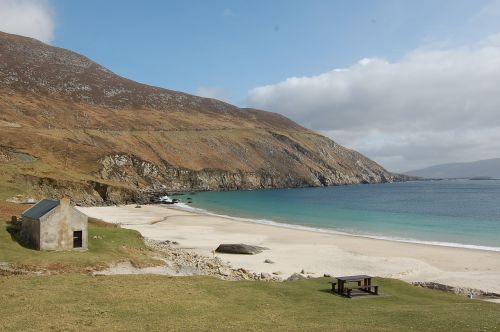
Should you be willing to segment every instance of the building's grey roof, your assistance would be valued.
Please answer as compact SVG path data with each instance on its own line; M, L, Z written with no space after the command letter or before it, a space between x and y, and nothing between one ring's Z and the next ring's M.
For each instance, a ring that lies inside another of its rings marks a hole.
M38 219L40 218L59 205L59 201L57 201L46 199L44 199L39 202L27 210L22 214L23 217L27 217L33 219Z

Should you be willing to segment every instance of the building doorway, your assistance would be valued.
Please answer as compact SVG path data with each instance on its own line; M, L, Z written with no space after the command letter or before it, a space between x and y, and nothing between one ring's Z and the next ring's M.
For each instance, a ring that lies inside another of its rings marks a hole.
M74 231L73 234L73 248L81 248L82 246L83 241L82 240L82 231Z

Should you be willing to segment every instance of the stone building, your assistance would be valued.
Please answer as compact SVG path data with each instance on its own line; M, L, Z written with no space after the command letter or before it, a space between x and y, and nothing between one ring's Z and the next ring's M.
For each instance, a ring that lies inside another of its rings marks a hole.
M88 217L70 204L69 198L64 198L59 201L44 199L22 213L20 224L20 236L22 241L39 250L86 250L88 247Z

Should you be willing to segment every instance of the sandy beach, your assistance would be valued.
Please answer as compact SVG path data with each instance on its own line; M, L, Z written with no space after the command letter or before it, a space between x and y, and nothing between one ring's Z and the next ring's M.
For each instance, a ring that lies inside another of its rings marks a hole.
M242 267L257 273L265 272L269 273L278 272L283 279L294 273L303 270L314 278L326 274L335 275L367 274L376 276L396 278L407 281L435 282L456 287L472 288L491 292L500 293L500 252L398 242L346 235L316 232L255 223L234 218L187 211L161 205L144 205L137 209L134 205L106 207L78 207L88 216L119 224L123 227L139 231L143 236L151 239L177 241L178 247L196 251L201 254L212 256L215 248L222 243L242 243L263 246L270 249L256 255L243 255L215 254L220 258L228 262L234 267ZM266 259L273 260L274 264L264 263Z

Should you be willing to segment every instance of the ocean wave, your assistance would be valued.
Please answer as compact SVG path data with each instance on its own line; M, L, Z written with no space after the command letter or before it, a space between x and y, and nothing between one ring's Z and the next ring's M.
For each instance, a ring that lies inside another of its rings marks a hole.
M211 214L210 212L204 209L194 207L182 202L177 202L175 203L170 205L170 204L163 207L176 209L188 212L194 212L202 214ZM162 206L164 205L159 205Z
M271 226L320 233L349 236L397 242L415 244L439 246L444 247L459 248L477 250L500 252L500 247L485 246L479 245L456 243L451 242L429 241L407 238L403 238L380 235L375 235L354 233L344 232L332 229L308 226L278 222L272 220L262 219L257 219L238 217L214 213L204 209L193 207L181 202L169 206L169 208L173 207L183 211L192 212L228 219L237 221Z

